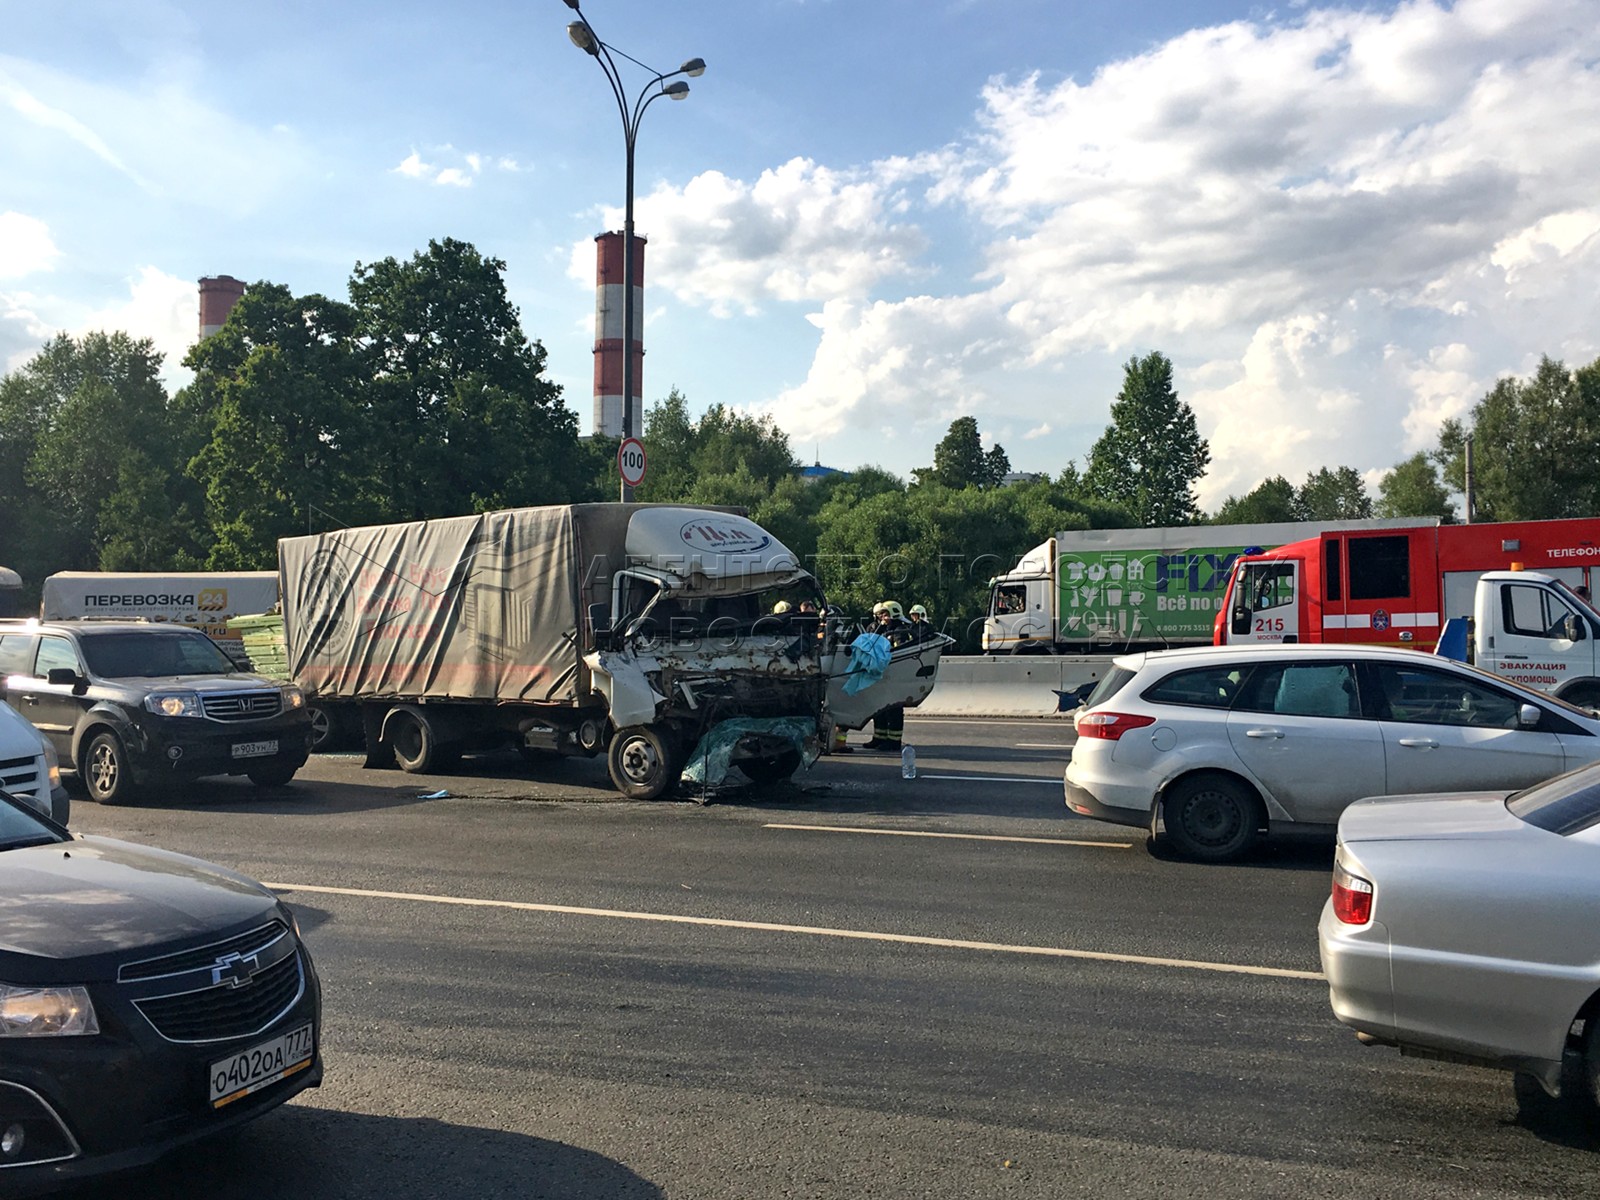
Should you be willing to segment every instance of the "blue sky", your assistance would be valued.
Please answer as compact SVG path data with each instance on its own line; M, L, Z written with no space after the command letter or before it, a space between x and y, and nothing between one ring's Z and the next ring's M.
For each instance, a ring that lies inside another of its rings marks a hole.
M772 413L802 457L848 468L872 461L903 473L926 462L951 419L970 413L1021 470L1054 471L1083 457L1104 427L1128 357L1162 350L1214 453L1200 496L1209 507L1273 474L1350 464L1370 477L1434 441L1440 420L1464 414L1500 375L1529 373L1542 353L1585 364L1600 352L1600 7L1594 0L1470 0L1364 4L1004 0L593 0L583 10L604 40L663 71L696 54L709 63L686 102L653 104L638 139L637 220L647 248L644 396L649 404L676 385L697 409L715 401ZM512 298L585 428L591 412L594 234L620 225L624 170L620 121L598 66L568 42L563 0L224 5L194 0L0 0L0 368L21 365L52 333L116 327L156 339L175 387L196 328L195 279L219 273L342 297L355 262L408 255L448 235L504 260Z

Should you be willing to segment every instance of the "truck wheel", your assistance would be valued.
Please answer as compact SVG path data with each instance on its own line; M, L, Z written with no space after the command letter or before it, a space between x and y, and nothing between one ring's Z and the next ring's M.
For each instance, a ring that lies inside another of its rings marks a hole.
M1167 835L1181 854L1188 858L1210 862L1226 862L1238 858L1254 845L1263 822L1258 802L1242 784L1221 773L1190 775L1172 786L1163 803L1163 817Z
M407 773L426 773L436 765L440 747L433 729L425 719L410 711L400 710L392 714L389 720L389 737L398 765Z
M800 768L801 756L796 750L774 756L739 761L737 765L753 782L763 785L775 784L788 779Z
M611 740L608 758L609 774L616 788L628 798L646 800L658 798L677 782L681 773L671 746L654 728L642 726L635 726L619 730Z
M1600 684L1592 683L1585 683L1572 687L1563 693L1559 698L1577 707L1593 710L1600 709Z
M102 731L92 738L85 753L81 771L89 797L100 804L113 806L132 803L135 798L135 787L129 768L126 752L119 738L111 731Z

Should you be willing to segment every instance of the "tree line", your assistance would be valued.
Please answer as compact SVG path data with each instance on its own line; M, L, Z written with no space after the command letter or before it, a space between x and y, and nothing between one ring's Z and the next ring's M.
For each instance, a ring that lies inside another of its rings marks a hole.
M250 286L221 329L185 356L193 382L169 396L152 343L117 332L54 337L25 366L0 377L0 560L22 574L33 601L44 577L58 570L233 570L274 568L278 538L346 526L423 519L499 508L615 499L615 439L579 437L577 419L547 375L544 346L527 338L504 287L504 263L448 238L410 257L354 266L346 299L301 295L268 281ZM1600 511L1593 469L1600 436L1600 361L1574 372L1546 359L1531 380L1502 379L1464 421L1445 422L1437 449L1412 456L1385 474L1373 498L1353 467L1321 468L1296 486L1279 475L1203 514L1194 492L1211 459L1192 412L1173 389L1171 360L1155 352L1129 360L1104 433L1084 459L1049 476L1013 477L1004 448L986 444L975 417L956 418L926 466L903 478L877 467L809 476L773 420L716 404L694 417L677 389L647 410L644 432L652 467L637 499L741 506L813 567L833 600L857 612L884 597L925 604L946 629L966 634L985 610L989 579L1053 533L1070 529L1385 516L1456 517L1449 494L1461 490L1464 446L1472 435L1479 519L1578 515Z

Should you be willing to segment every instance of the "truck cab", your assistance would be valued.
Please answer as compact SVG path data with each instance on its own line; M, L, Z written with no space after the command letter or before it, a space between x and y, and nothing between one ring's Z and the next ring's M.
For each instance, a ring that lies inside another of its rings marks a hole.
M1550 693L1584 707L1600 706L1600 662L1596 662L1600 639L1600 615L1563 582L1540 572L1488 572L1478 582L1471 641L1472 659L1478 667L1518 683Z
M981 636L981 650L987 654L1028 653L1048 652L1056 642L1055 581L1056 539L1052 538L1023 557L1015 569L990 580L990 601Z

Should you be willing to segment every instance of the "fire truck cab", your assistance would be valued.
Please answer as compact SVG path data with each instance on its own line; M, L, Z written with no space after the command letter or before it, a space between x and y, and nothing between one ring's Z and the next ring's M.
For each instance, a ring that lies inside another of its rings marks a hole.
M1589 586L1591 569L1600 562L1600 519L1578 519L1454 526L1426 523L1415 527L1332 531L1264 553L1239 558L1213 629L1216 644L1306 642L1384 644L1432 650L1449 620L1472 620L1470 651L1479 666L1582 704L1600 704L1600 667L1594 656L1600 641L1600 615L1574 591Z

